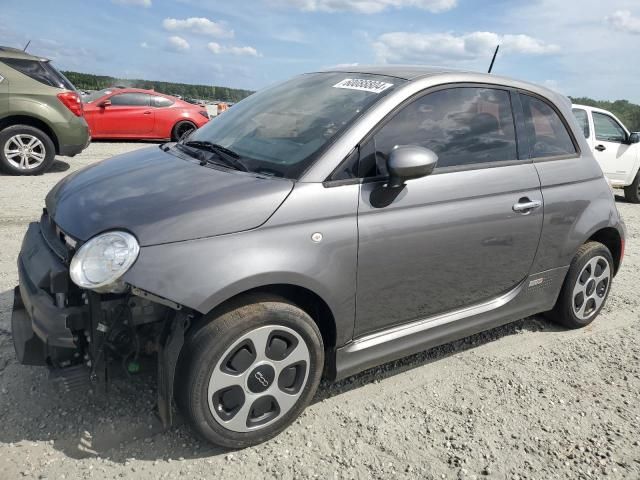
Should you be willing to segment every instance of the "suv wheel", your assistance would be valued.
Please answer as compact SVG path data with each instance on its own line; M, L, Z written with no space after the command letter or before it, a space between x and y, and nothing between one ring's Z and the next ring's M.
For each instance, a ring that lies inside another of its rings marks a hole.
M251 296L222 314L196 331L184 346L177 371L176 398L178 406L196 431L209 442L228 448L240 448L260 443L278 434L297 418L311 400L320 381L324 358L324 350L321 335L314 321L302 310L279 297Z
M640 203L640 172L638 172L631 185L624 187L625 198L628 202L633 203Z
M17 175L35 175L43 173L50 168L55 156L55 146L49 136L39 129L28 125L15 125L6 128L0 132L0 168L7 173Z
M607 247L598 242L589 242L580 247L572 262L556 305L550 315L554 320L569 328L579 328L590 324L597 316L604 305L610 290L611 283L613 276L613 260L610 252Z

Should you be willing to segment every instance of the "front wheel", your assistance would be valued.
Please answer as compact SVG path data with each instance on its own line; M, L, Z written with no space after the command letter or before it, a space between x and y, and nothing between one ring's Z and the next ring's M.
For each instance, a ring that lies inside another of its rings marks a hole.
M624 187L625 198L628 202L633 203L640 203L640 172L638 172L631 185Z
M194 429L207 441L228 448L241 448L260 443L274 437L294 421L312 399L320 380L324 358L322 338L316 324L304 311L278 297L255 297L251 296L203 326L185 343L178 367L176 394L177 404Z
M568 328L581 328L591 323L598 315L605 303L609 293L613 276L613 260L609 249L604 245L598 242L588 242L579 248L571 263L567 276L554 309L549 313L551 318Z

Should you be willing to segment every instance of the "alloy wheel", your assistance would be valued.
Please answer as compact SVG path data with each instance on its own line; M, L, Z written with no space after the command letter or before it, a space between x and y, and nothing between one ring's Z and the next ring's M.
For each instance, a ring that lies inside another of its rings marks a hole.
M252 330L244 334L226 350L216 365L210 378L208 388L208 398L209 408L215 420L224 427L235 432L247 432L266 427L282 417L293 408L302 393L308 377L310 357L309 349L301 336L294 330L284 326L270 325Z
M4 153L5 157L10 164L16 168L22 170L28 170L33 169L39 166L45 161L46 155L46 150L44 145L41 140L34 136L29 134L17 134L8 139L4 147Z
M576 281L573 291L572 300L572 306L574 315L581 320L587 320L598 311L605 299L611 282L611 268L607 259L601 256L596 256L589 260L582 270Z

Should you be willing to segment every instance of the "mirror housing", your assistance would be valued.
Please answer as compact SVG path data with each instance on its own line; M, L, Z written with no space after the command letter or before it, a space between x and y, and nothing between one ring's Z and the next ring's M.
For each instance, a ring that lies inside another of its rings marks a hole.
M112 105L110 100L105 100L99 103L101 104L97 105L101 108L104 108Z
M419 178L429 175L433 172L437 164L438 157L436 153L430 149L414 145L405 145L403 146L395 146L390 153L387 165L390 178L389 177L388 187L393 188L398 188L403 186L407 180Z
M632 132L629 137L628 139L628 143L631 144L633 144L640 143L640 132Z

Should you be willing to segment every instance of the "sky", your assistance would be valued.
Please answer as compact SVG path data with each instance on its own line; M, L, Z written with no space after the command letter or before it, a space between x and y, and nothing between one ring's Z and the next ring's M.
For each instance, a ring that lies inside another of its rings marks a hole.
M412 63L486 71L496 44L502 45L493 72L545 85L570 96L585 96L606 100L626 99L640 104L640 0L223 0L0 0L0 44L22 47L31 39L30 52L51 58L60 69L114 76L259 89L297 74L342 65Z

